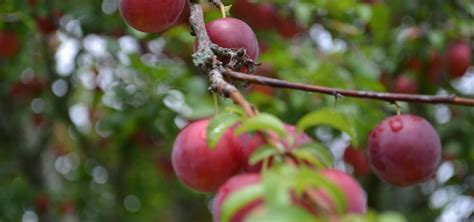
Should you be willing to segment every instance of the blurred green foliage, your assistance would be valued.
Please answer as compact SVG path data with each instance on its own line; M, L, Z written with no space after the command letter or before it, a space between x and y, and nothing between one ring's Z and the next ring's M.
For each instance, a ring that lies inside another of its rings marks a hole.
M192 64L191 57L193 40L185 21L160 34L144 34L127 27L121 18L115 0L1 0L0 5L0 30L16 33L21 44L21 51L13 58L0 58L0 221L16 221L35 216L43 221L210 221L209 203L213 196L194 193L183 186L174 175L170 161L170 152L176 133L189 121L213 115L215 110L212 96L207 90L207 80ZM280 16L295 17L306 29L291 39L281 37L275 29L265 30L254 29L261 45L268 47L261 52L260 62L271 67L269 76L286 80L342 88L381 91L392 91L394 77L405 74L418 81L419 93L472 95L457 87L459 80L453 80L441 69L439 81L431 83L427 74L432 51L442 54L449 41L459 39L472 40L474 31L474 3L468 0L431 1L389 0L374 4L350 0L337 1L321 0L290 1L274 0ZM433 124L442 138L444 158L448 171L439 172L437 178L422 185L403 189L390 186L378 180L374 175L358 178L368 194L371 211L366 218L348 218L348 221L406 221L434 221L457 200L468 197L472 212L474 188L474 109L460 106L426 105L400 103L402 112L421 115ZM306 132L331 149L337 167L347 167L341 160L340 142L349 143L346 132L362 150L367 136L374 125L385 117L396 113L396 107L384 102L335 97L288 90L272 89L263 92L241 83L240 87L246 96L260 111L272 114L285 122L295 124L304 116L320 111L322 107L331 107L348 121L329 120L334 128L322 127L315 123L299 123L312 126ZM46 33L37 19L45 17L52 21L55 30ZM207 4L206 21L219 17L219 11ZM406 67L413 57L421 61L420 68L414 70ZM232 102L227 99L219 98L220 113ZM271 121L267 128L281 128L279 122ZM439 199L443 191L449 198ZM259 123L250 123L257 127L264 127Z

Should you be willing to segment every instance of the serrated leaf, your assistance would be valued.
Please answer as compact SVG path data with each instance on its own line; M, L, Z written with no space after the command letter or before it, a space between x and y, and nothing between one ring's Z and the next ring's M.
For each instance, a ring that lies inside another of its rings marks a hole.
M265 145L256 149L251 155L248 162L249 162L250 165L254 165L263 160L272 156L276 155L280 153L280 151L274 147L269 145Z
M320 168L324 168L331 167L334 165L334 161L332 153L323 145L319 143L315 142L309 144L305 144L294 150L292 153L294 155L298 158L308 162L311 164Z
M207 132L207 142L209 146L210 149L214 149L224 133L225 133L227 129L237 122L239 119L239 117L231 113L223 113L216 116L211 120L210 120L206 130Z
M265 113L261 113L251 118L244 120L241 124L235 131L236 135L240 135L244 133L249 132L261 131L270 130L277 133L280 137L283 137L286 133L283 122L276 117L272 115Z
M358 147L358 143L356 131L355 129L345 117L345 116L335 111L331 108L325 108L318 110L308 114L301 118L296 127L300 130L304 130L310 127L320 125L324 125L332 127L348 134L352 140L353 147Z
M220 218L221 216L221 222L229 222L233 215L240 209L247 204L263 196L264 189L262 184L253 184L255 185L250 185L230 194L223 203Z

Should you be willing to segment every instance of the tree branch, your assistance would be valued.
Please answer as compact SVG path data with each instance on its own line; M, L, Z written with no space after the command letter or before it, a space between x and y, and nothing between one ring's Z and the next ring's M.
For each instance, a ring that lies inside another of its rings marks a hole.
M210 90L230 99L236 104L243 108L248 117L252 117L256 115L256 111L248 101L242 95L236 87L224 79L223 74L226 70L222 62L217 59L218 56L230 58L230 63L233 67L235 62L236 64L243 63L249 65L251 69L253 69L254 61L247 58L245 51L241 49L237 50L222 48L210 42L210 40L205 27L202 8L200 4L190 0L190 10L191 14L190 19L190 23L193 31L197 38L197 51L193 55L193 61L196 67L198 67L208 76L210 83ZM283 146L274 133L270 132L264 132L265 138L267 142L283 152L285 151Z
M385 101L392 103L399 101L415 103L440 104L446 104L470 106L474 106L474 99L459 97L453 95L443 96L438 96L414 94L405 94L381 92L363 91L342 89L297 83L276 79L255 75L251 75L234 71L227 68L222 74L231 79L251 83L279 88L293 89L298 90L319 93L336 96L345 96L358 98L362 98Z
M250 117L255 115L255 110L241 94L235 86L227 82L223 77L222 72L225 70L221 62L218 60L216 55L223 54L230 54L230 56L234 56L232 50L224 49L212 44L206 31L203 16L203 11L201 5L190 0L190 12L191 10L190 23L193 31L197 38L197 52L193 56L195 65L201 69L208 77L211 83L210 90L218 93L225 97L231 98L235 103L242 107L248 116ZM218 6L221 1L215 1L212 2Z

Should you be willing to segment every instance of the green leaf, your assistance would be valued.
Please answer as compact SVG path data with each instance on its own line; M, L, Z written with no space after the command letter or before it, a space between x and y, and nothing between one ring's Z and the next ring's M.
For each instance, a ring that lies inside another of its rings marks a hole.
M341 222L406 222L407 220L403 215L397 212L390 212L390 211L382 213L378 213L371 211L370 211L363 215L351 214L346 215L342 218Z
M290 194L290 189L295 182L291 179L291 175L287 176L281 174L280 170L270 170L263 174L263 181L264 189L265 201L274 205L287 206L292 205L292 200Z
M281 137L283 137L286 133L283 122L276 117L272 115L265 113L261 113L251 118L244 120L238 128L236 129L235 133L238 135L248 132L262 131L269 130L276 132Z
M382 222L406 222L407 220L400 213L392 212L385 212L387 213L380 214L377 219L377 221Z
M309 144L305 144L294 150L292 153L294 155L298 158L302 160L306 161L315 166L322 168L332 167L334 165L334 161L332 153L323 145L319 143L315 142Z
M382 43L387 41L390 28L390 11L386 5L384 4L375 4L373 5L372 6L372 16L370 22L370 26L373 31L375 35L375 37L378 43Z
M242 117L245 116L246 116L245 111L239 106L232 104L227 106L223 109L227 112L233 113L238 115Z
M265 145L256 149L251 155L249 159L249 163L250 165L254 165L263 160L272 156L277 155L281 152L280 151L274 147L269 145Z
M209 146L209 148L214 149L220 139L227 129L237 122L239 119L239 117L231 113L223 113L214 117L209 123L207 127L207 142Z
M325 108L318 110L308 114L301 118L297 125L299 130L304 130L310 127L320 125L326 125L332 127L348 134L352 140L352 144L356 147L358 147L358 143L357 136L355 129L349 122L345 117L345 116L335 111L331 108Z
M254 200L263 196L264 189L262 184L253 184L255 185L250 185L243 188L235 192L230 194L228 198L224 201L221 212L221 222L228 222L237 211L247 204Z
M317 222L321 221L303 209L299 207L295 206L274 206L270 207L266 207L263 214L252 214L245 220L248 222L306 222Z
M359 4L356 8L356 12L359 17L360 18L365 22L369 22L372 17L372 11L370 7L366 4Z

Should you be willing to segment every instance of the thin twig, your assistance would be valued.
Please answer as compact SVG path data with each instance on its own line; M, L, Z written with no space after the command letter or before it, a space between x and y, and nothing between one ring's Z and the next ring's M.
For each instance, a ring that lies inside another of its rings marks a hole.
M243 108L247 116L251 117L256 115L254 114L256 114L253 108L250 104L241 94L238 90L234 91L229 95L230 97L235 103Z
M440 104L448 104L468 106L474 106L474 99L459 97L453 95L439 96L416 94L404 94L380 92L366 91L352 90L333 88L314 85L310 85L301 83L297 83L255 75L251 75L233 71L228 69L222 73L225 77L235 80L251 83L279 88L283 88L299 90L303 91L320 93L330 95L340 95L349 97L362 98L385 101L392 103L399 101L415 103Z

